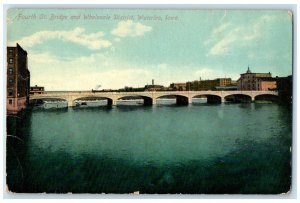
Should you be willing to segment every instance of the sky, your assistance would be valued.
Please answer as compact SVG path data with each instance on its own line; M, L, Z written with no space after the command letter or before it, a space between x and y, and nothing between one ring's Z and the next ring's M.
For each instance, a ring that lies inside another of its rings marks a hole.
M15 46L17 42L28 54L28 65L31 75L31 85L44 86L46 90L91 90L101 85L100 89L119 89L125 86L142 87L154 80L156 84L168 86L174 82L181 82L229 77L235 80L250 67L252 72L271 72L273 76L287 76L292 74L292 13L287 10L161 10L139 9L9 9L7 13L7 46Z

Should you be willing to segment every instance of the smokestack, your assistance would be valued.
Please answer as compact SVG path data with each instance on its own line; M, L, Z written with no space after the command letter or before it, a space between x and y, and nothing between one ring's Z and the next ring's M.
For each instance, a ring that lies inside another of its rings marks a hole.
M154 79L152 79L152 85L154 85Z

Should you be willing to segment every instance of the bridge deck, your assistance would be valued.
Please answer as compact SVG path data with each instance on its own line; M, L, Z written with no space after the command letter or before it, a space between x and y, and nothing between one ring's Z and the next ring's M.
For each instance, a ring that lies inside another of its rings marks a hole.
M232 95L245 95L251 98L252 101L254 101L256 96L263 95L273 95L278 96L278 91L241 91L237 90L235 91L155 91L133 92L103 92L81 91L47 91L43 94L39 94L31 95L30 98L31 100L35 99L39 99L54 98L67 100L69 106L73 106L75 100L86 97L100 97L108 99L114 106L117 100L121 99L122 97L133 96L140 96L144 98L149 103L155 104L157 99L161 97L166 96L174 95L178 99L185 102L192 103L192 98L199 96L205 96L210 97L215 96L220 98L222 103L225 101L225 97Z

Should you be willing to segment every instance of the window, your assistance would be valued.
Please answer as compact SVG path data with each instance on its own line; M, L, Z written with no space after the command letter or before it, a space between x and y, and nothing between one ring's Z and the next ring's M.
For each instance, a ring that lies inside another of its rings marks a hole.
M8 90L8 95L11 96L13 96L13 90L11 89Z
M13 59L11 58L9 58L9 63L12 64L13 64Z
M13 79L9 79L9 84L13 84Z
M9 75L12 75L13 73L13 69L11 68L9 68Z
M12 104L12 99L9 99L9 104Z
M12 57L13 55L13 50L11 49L9 49L9 56Z

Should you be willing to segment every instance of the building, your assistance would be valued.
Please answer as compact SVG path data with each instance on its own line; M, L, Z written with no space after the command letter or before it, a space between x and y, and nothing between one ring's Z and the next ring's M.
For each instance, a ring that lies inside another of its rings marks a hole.
M291 74L290 76L286 77L276 77L277 90L281 101L288 103L292 103L293 83L293 79Z
M170 83L170 88L175 91L186 91L187 89L187 83L172 83L171 85Z
M292 75L285 77L278 77L277 75L276 79L277 85L277 90L280 91L285 91L292 92Z
M201 91L212 90L216 90L216 87L222 87L231 86L233 85L232 82L231 78L219 78L212 80L201 80L201 77L199 81L197 80L189 82L183 83L173 83L169 86L172 90L183 91Z
M152 79L152 84L150 85L146 85L145 87L145 91L160 91L164 90L164 86L160 85L155 85L154 83L154 79Z
M270 72L268 73L252 73L250 70L249 65L247 70L246 73L241 74L240 78L237 80L237 84L238 90L263 90L276 89L276 81L274 81Z
M221 87L232 86L232 82L231 78L216 78L218 79L210 80L201 80L201 78L198 82L197 80L191 82L187 82L186 85L187 90L196 91L214 90L217 88L215 87Z
M223 87L231 85L231 78L216 78L218 79L210 80L200 80L200 86L199 90L215 90L217 86L218 87Z
M30 87L30 95L41 94L43 94L45 90L44 91L44 87L39 86L35 85L35 86Z
M164 90L164 86L160 85L146 85L145 87L145 91L160 91Z
M233 83L232 82L231 78L217 78L216 80L218 84L218 86L223 87L229 86Z
M30 78L30 73L28 69L27 52L18 44L16 44L16 47L7 47L7 113L16 113L26 108L29 102Z
M276 90L277 86L276 81L276 79L271 77L260 77L256 78L256 90L265 91L272 90Z

